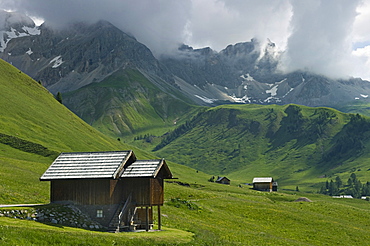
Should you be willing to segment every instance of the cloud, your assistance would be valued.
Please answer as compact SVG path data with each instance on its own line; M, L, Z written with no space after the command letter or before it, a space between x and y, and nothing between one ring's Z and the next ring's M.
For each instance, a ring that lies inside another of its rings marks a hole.
M224 0L183 0L179 1L167 0L72 0L55 1L34 0L0 0L0 5L3 9L14 10L26 13L31 17L45 19L51 26L62 27L72 21L82 21L93 22L103 19L109 21L124 31L134 36L141 42L148 46L157 56L177 48L180 43L185 43L196 48L208 46L218 51L230 44L248 41L254 37L265 42L268 38L285 51L282 67L285 71L293 71L299 69L310 71L333 77L339 77L351 74L362 75L357 66L365 67L366 51L359 55L363 50L353 53L352 47L364 49L370 42L370 0Z
M357 14L356 10L360 2L359 0L321 0L299 1L291 0L293 15L291 21L291 34L288 40L283 66L286 71L292 71L300 69L317 73L331 77L340 77L347 76L352 73L351 53L352 51L352 35L353 27Z
M45 19L47 23L55 27L62 27L72 21L84 21L93 22L104 19L109 21L124 31L134 35L138 40L151 48L155 53L159 54L176 47L181 43L186 43L195 47L211 46L213 49L220 50L231 44L248 41L253 38L270 39L283 46L286 41L287 31L290 15L291 17L289 0L266 0L262 1L246 0L183 0L179 1L167 0L73 0L54 1L36 0L0 0L0 4L3 8L15 10L26 13L31 16Z
M74 21L96 22L103 19L109 21L124 31L131 34L158 54L175 47L182 41L184 27L189 17L191 4L190 0L175 1L167 0L124 0L70 0L56 1L34 0L0 0L0 6L5 9L14 10L25 13L31 16L41 18L45 20L49 25L57 28L61 28Z
M192 34L186 38L187 42L193 45L200 47L209 46L216 50L220 50L231 44L248 41L253 38L264 40L270 39L277 43L282 47L285 45L288 32L289 20L291 16L291 10L289 1L285 0L272 0L266 1L244 0L223 1L207 0L197 1L199 0L193 0L192 3L191 15L187 27L190 31L187 32Z
M358 14L356 17L354 24L353 41L356 43L361 42L359 43L369 42L370 40L370 24L369 26L370 20L370 0L365 0L367 1L362 1L358 6L357 10Z

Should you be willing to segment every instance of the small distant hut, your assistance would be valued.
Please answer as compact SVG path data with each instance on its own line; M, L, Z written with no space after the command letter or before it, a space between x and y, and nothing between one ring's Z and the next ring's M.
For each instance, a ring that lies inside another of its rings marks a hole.
M111 151L109 152L87 152L61 153L54 161L41 177L40 181L50 181L50 202L55 203L72 203L82 211L101 224L111 230L119 231L124 229L131 230L142 228L148 230L153 226L153 206L157 206L158 210L158 228L161 229L161 215L160 208L163 204L164 200L164 179L172 179L172 174L164 159L152 160L137 160L133 151Z
M229 179L226 177L218 177L218 178L215 182L222 184L230 184L230 179Z
M253 179L253 189L261 191L269 191L269 192L273 191L277 191L278 183L274 181L272 177L257 177Z

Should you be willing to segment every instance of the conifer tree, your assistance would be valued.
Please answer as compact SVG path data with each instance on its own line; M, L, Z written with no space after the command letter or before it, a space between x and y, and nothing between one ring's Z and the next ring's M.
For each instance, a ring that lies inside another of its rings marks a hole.
M56 98L56 99L59 103L63 104L62 95L60 92L58 92L55 98Z
M341 188L343 184L343 183L340 177L338 175L336 178L336 181L335 181L337 185L338 188Z

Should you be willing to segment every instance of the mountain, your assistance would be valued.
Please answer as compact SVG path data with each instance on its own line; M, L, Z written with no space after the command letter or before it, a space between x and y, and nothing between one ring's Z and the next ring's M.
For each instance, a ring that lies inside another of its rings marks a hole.
M171 76L164 67L160 65L154 57L149 49L132 37L121 31L108 22L104 21L100 21L94 24L76 23L71 24L68 28L57 30L50 28L45 24L36 28L35 35L24 35L21 33L15 38L8 40L6 46L2 45L1 58L19 68L36 80L41 82L51 93L72 91L94 82L98 82L118 70L125 67L143 70L148 77L152 76L154 81L157 76L165 78L167 83L172 83ZM14 25L21 26L25 23L7 23L7 25ZM23 26L22 29L30 28L30 26ZM17 35L18 32L11 28Z
M281 54L270 40L266 44L253 38L251 41L228 46L223 50L216 52L209 48L197 49L184 45L180 46L177 55L167 56L162 56L160 60L177 78L177 82L181 89L199 104L211 106L227 102L242 103L271 104L285 104L294 103L309 106L327 106L334 107L358 100L367 100L370 90L370 83L359 78L339 79L332 79L321 75L298 71L290 73L279 72L279 65Z
M157 61L149 49L132 37L126 34L106 21L100 21L94 24L75 23L62 30L56 30L49 28L46 24L39 27L35 27L38 31L37 35L21 35L8 41L0 57L12 64L43 84L50 91L55 94L60 91L63 95L63 103L83 119L104 132L113 136L120 136L146 129L148 125L161 127L174 125L182 115L192 109L188 104L192 102L181 93L174 83L173 75L162 64ZM21 22L6 24L20 26L28 24Z
M107 77L98 83L92 83L77 90L63 95L63 103L74 112L91 125L108 135L119 137L135 134L152 134L161 135L169 130L169 128L174 128L178 124L188 119L187 115L192 113L197 108L185 102L186 100L181 93L175 90L170 91L167 87L167 93L160 89L154 84L137 69L122 68Z
M6 245L105 245L109 244L128 245L229 245L241 244L262 245L268 244L324 245L366 245L370 238L368 223L370 216L368 202L360 199L334 199L330 197L312 193L292 192L261 192L252 190L244 183L252 181L242 172L239 179L232 179L231 185L224 185L208 182L209 175L181 165L174 164L165 156L176 179L165 183L165 203L162 209L164 230L147 233L115 233L93 232L88 228L73 228L60 224L41 223L31 220L5 216L19 213L26 217L40 206L0 208L0 242ZM56 154L62 151L93 151L127 149L131 147L114 138L109 138L87 124L58 102L45 88L18 69L0 59L0 204L47 203L49 199L50 184L38 181L41 175L51 163ZM303 127L308 127L310 122L304 123L311 116L323 127L325 135L332 136L331 132L326 131L328 125L341 127L340 121L346 122L348 133L353 133L353 126L359 130L353 139L362 141L366 150L367 142L366 119L355 115L347 115L328 109L313 109L304 107L284 106L233 105L207 109L183 126L184 130L194 129L201 125L217 127L220 118L223 131L215 134L227 134L227 122L239 132L244 122L246 130L240 138L250 135L257 137L261 135L263 127L253 122L273 122L274 115L283 122L285 116L289 119L287 123L304 122ZM115 76L126 78L125 84L137 81L149 86L139 71L134 69L123 69L101 84L93 84L86 86L89 90L95 86L109 89L113 86L119 87L119 83L114 80ZM272 135L283 137L274 145L281 146L284 141L291 145L292 135L300 136L295 124L287 124L289 135L284 138L286 131L279 132L278 127L272 124L267 126ZM343 165L343 170L352 170L359 174L365 174L366 161L362 163L354 161ZM308 185L309 180L299 170L295 175L294 188L298 184ZM66 208L53 204L40 207L58 213L66 213ZM295 151L287 154L296 171L298 155ZM282 177L279 181L280 187L292 187L294 178L287 184ZM152 158L150 154L134 149L135 153L142 158ZM314 202L303 202L301 196L306 196ZM347 139L348 135L336 135L340 139ZM326 181L326 177L315 180L322 183ZM334 133L342 130L332 128ZM199 133L199 140L205 140ZM342 173L343 179L348 173ZM265 168L261 162L260 169ZM228 113L229 108L235 110ZM362 171L357 170L362 165ZM284 154L277 152L277 156Z
M35 25L32 19L26 16L19 13L12 13L0 10L0 52L4 52L9 42L13 39L30 36L40 35L40 30Z
M272 41L264 42L254 39L250 41L228 46L218 53L210 48L194 49L186 45L179 46L178 52L168 55L163 55L157 59L147 47L139 42L133 37L123 32L107 21L100 21L94 24L82 23L74 23L63 29L57 30L51 28L45 23L39 27L35 27L33 21L27 17L20 17L20 14L3 12L4 20L2 31L3 39L1 44L0 57L42 83L53 94L73 91L92 83L100 82L121 69L125 68L138 70L152 83L162 91L176 98L182 93L181 100L194 104L212 106L228 103L285 104L294 103L309 106L323 106L338 107L356 100L367 101L370 93L370 83L359 78L341 79L333 79L320 75L299 71L288 73L279 72L281 53Z

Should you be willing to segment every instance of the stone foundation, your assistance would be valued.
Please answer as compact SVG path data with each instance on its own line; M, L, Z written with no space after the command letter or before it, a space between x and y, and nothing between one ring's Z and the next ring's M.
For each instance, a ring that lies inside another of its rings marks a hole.
M105 228L99 222L92 219L87 215L81 212L81 210L75 206L70 204L60 205L52 204L50 205L30 207L26 209L0 209L0 217L9 217L17 219L22 219L33 220L39 222L45 223L58 224L73 227L83 228L93 230L101 230Z

